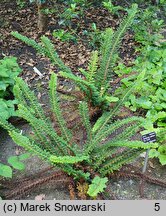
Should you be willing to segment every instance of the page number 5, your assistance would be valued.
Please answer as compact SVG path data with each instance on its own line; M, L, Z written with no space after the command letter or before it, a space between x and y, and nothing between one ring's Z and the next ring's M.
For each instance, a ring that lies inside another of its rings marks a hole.
M160 209L160 203L155 203L154 209L155 211L159 211Z

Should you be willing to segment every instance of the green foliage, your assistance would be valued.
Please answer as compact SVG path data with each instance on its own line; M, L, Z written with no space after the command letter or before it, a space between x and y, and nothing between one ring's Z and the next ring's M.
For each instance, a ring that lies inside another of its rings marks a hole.
M159 20L157 14L158 16L159 9L153 6L154 7L150 6L144 10L140 10L132 26L135 34L135 38L140 44L139 48L136 49L141 53L139 57L134 62L132 67L127 67L123 64L121 62L115 70L119 77L120 76L128 74L129 76L121 80L123 84L122 87L117 92L123 91L124 88L131 86L134 80L136 80L137 75L143 71L144 75L142 79L136 87L126 103L126 106L130 108L133 112L141 109L145 110L146 115L148 119L152 123L156 122L158 126L166 126L165 119L166 121L166 105L165 101L166 87L165 83L166 73L165 67L166 57L166 51L165 53L166 44L160 40L164 37L160 33L163 26L163 20ZM130 75L132 71L136 71L134 74Z
M102 95L107 91L108 87L108 82L112 74L112 69L116 62L117 58L117 52L119 48L120 43L126 31L130 26L132 22L137 11L137 6L135 3L129 11L128 9L128 15L121 23L119 27L115 33L113 33L111 29L106 30L106 32L103 44L101 48L101 60L99 70L97 76L97 81L98 87L100 90L101 95Z
M151 129L150 127L149 130L153 131L152 130L155 131L157 135L158 139L159 140L157 140L159 144L160 142L160 147L159 145L158 149L156 149L150 150L149 154L150 158L158 158L160 163L163 165L166 165L166 127L160 128L162 127L157 127L159 128L154 128L151 130ZM147 129L145 132L148 131Z
M12 170L10 166L5 165L1 163L0 164L0 176L8 178L12 178Z
M160 13L160 9L159 11L155 6L150 6L144 9L141 8L137 14L137 16L132 25L132 30L133 28L135 40L141 44L141 45L146 46L150 45L150 46L158 44L158 41L163 37L160 32L162 28L164 25L164 20L160 19L158 19L158 13Z
M78 19L78 21L80 17L84 16L84 11L88 8L94 3L97 1L80 0L69 0L67 1L60 1L65 4L63 5L65 6L63 12L60 14L59 15L60 19L58 23L59 23L59 25L71 26L73 18L74 19Z
M12 178L13 174L13 172L12 168L16 169L21 171L25 169L25 166L23 162L21 162L25 160L30 157L29 153L27 153L17 156L10 156L8 159L8 164L11 164L9 165L11 166L0 163L0 176L7 178Z
M79 143L73 143L74 138L73 133L75 129L79 130L79 127L72 128L69 130L60 108L58 94L56 93L57 83L57 75L52 74L49 84L49 95L51 107L55 122L57 122L57 127L53 128L51 120L45 116L44 112L33 92L29 88L25 82L19 78L16 79L16 84L14 88L14 93L19 103L18 108L17 115L27 120L31 126L34 135L29 136L21 134L19 130L0 117L0 125L8 130L9 134L15 143L23 147L31 153L36 155L53 165L61 169L68 174L79 180L82 178L90 184L88 194L93 197L97 195L98 192L102 192L107 181L106 175L121 168L125 164L136 158L142 152L146 149L154 149L158 147L157 143L153 143L145 144L140 141L130 141L130 139L135 132L142 126L144 119L136 117L133 117L122 120L112 122L112 117L116 111L111 111L103 114L93 126L91 123L89 116L89 108L86 102L80 102L79 107L80 113L85 131L83 133L87 134L82 147ZM19 156L10 158L9 161L14 168L21 169L23 168L21 161L24 157ZM93 178L94 173L98 173L98 177ZM121 129L121 134L116 132ZM118 151L123 148L125 151ZM114 109L116 110L119 105ZM86 166L88 171L86 171Z
M71 25L71 20L74 18L78 18L79 16L79 11L77 7L77 4L76 3L72 3L68 6L70 7L65 8L64 12L61 14L60 15L60 21L58 22L60 26L61 25Z
M91 30L89 31L85 30L83 31L83 35L87 37L88 43L88 45L94 49L98 48L101 45L104 35L105 32L98 29L96 23L92 23L91 28Z
M99 194L97 193L103 192L106 187L106 183L108 182L108 178L104 177L106 178L101 178L98 176L96 176L92 181L91 185L89 185L89 188L87 194L88 192L88 195L94 198L95 197Z
M89 159L89 157L87 156L82 156L80 155L79 157L79 155L75 157L73 156L66 156L60 157L52 155L49 159L51 163L58 164L56 163L69 164L73 164L84 161L85 159L85 161Z
M15 169L20 170L24 170L25 169L25 165L22 161L30 157L31 156L27 153L17 156L10 156L8 159L8 163Z
M155 143L144 144L140 141L131 141L131 137L144 125L144 119L136 117L127 118L123 120L114 121L113 118L118 112L120 107L137 87L145 80L146 70L141 71L137 79L124 90L120 100L116 97L109 94L109 82L113 73L118 57L118 52L121 42L126 31L130 26L134 19L138 6L134 4L128 11L128 16L122 22L115 33L112 29L108 29L104 32L101 43L101 47L99 51L93 51L87 71L83 69L80 69L85 78L83 79L77 76L65 65L54 50L54 46L46 36L41 37L41 43L37 43L33 40L13 31L12 35L29 45L35 48L39 53L49 57L53 64L57 66L59 70L59 75L65 78L72 80L84 94L85 101L79 103L79 111L84 130L84 139L82 144L76 142L73 135L79 127L76 124L74 128L68 128L61 108L59 102L59 96L56 91L57 85L57 75L52 74L49 84L49 94L52 116L56 124L55 129L50 119L45 117L44 113L34 94L22 80L17 77L14 89L15 95L19 103L17 115L27 120L31 126L35 136L27 136L20 133L5 121L0 120L0 124L9 131L10 135L15 142L30 152L37 155L48 162L61 169L78 180L82 178L90 184L88 194L93 197L104 190L107 180L106 175L118 170L124 165L135 159L141 153L147 149L157 150L159 144ZM95 122L91 123L89 108L92 106L108 110ZM67 14L77 13L76 3L72 3L70 10L67 9ZM108 111L111 102L117 102L112 110ZM143 106L148 107L149 103L145 102ZM93 178L95 172L98 176ZM73 18L69 15L69 20Z
M3 118L7 119L10 117L15 115L15 110L14 106L17 102L13 98L13 100L11 99L13 88L15 82L14 80L15 78L21 71L20 67L18 65L15 57L5 57L4 59L0 60L0 100L0 116L5 117Z
M166 126L165 122L166 118L166 85L165 81L166 77L166 49L165 51L166 45L162 44L158 47L149 47L151 46L146 47L141 54L135 61L133 67L127 67L121 64L117 67L116 71L119 76L125 74L129 74L128 78L123 78L121 81L123 85L116 91L119 92L126 88L133 85L133 83L138 75L138 73L144 72L144 76L137 86L136 86L132 93L129 97L129 100L124 104L128 107L133 111L140 109L145 109L147 118L153 123L157 122L158 126ZM135 74L130 76L131 71L138 71Z
M124 76L121 80L121 86L116 92L115 96L120 96L123 91L129 87L131 87L136 80L140 80L139 81L133 90L125 104L128 107L133 111L141 112L146 115L146 119L144 123L145 133L153 131L157 133L158 140L157 140L160 145L158 149L150 151L150 157L157 157L162 165L165 165L166 161L165 152L165 144L166 136L165 138L166 118L166 87L165 83L166 73L166 54L165 50L166 46L165 42L162 42L163 37L160 32L163 26L163 20L158 19L159 8L151 6L143 10L140 10L132 26L135 34L135 40L139 42L140 46L136 49L140 52L140 54L133 63L133 66L127 67L123 63L119 63L115 70L115 71L119 77ZM138 75L142 73L142 76Z
M85 128L87 132L87 141L89 144L92 140L92 131L89 115L89 110L87 104L85 102L81 102L83 103L80 103L79 110L80 108L80 116L82 117L82 121Z
M158 158L160 162L162 165L166 165L166 145L162 145L157 149L159 150L151 150L149 154L150 158Z
M112 2L111 0L107 0L103 1L103 5L105 9L106 8L109 12L111 12L112 14L119 15L119 10L124 10L124 8L123 7L118 5L119 6L115 6Z
M0 68L1 72L0 77L0 95L1 97L8 96L9 94L9 93L5 91L7 90L5 89L10 88L11 91L14 84L14 79L21 71L21 70L18 65L15 57L6 57L2 60L0 60Z
M71 41L76 42L76 37L71 34L68 32L66 32L62 29L61 29L57 31L54 30L53 35L56 39L57 38L63 42L67 41L65 42L67 42Z
M71 131L66 127L66 123L64 119L59 105L57 93L56 88L57 88L56 83L57 85L57 76L54 74L52 74L51 79L49 84L50 92L50 97L51 109L56 119L61 131L62 136L64 137L66 142L70 144L71 143L72 135Z
M25 0L16 0L17 6L21 9L24 7L26 3Z

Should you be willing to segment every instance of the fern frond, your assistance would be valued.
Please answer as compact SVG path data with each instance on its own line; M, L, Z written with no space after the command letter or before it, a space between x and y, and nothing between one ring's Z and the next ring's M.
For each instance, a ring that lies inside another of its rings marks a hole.
M55 164L59 163L64 164L64 163L67 164L74 164L80 162L85 161L89 159L89 156L81 156L83 155L75 156L64 156L60 157L59 155L59 157L57 156L51 155L49 159L51 163Z
M122 127L122 126L134 123L139 123L143 121L143 118L137 117L133 116L135 117L131 117L121 120L117 120L114 124L113 122L110 126L109 124L102 128L102 130L100 130L94 137L94 141L95 139L96 143L100 143L102 140L107 138L107 136L111 134L117 130L117 129Z
M103 150L99 152L96 151L96 153L91 155L92 157L92 161L94 168L97 169L102 163L106 161L107 157L108 158L114 157L111 155L114 155L117 151L118 147L112 147L112 148L106 151ZM93 162L94 160L95 162L94 164Z
M61 166L61 169L65 172L69 174L67 175L71 175L74 176L75 179L79 179L82 178L88 181L90 180L90 173L88 172L86 173L81 170L77 170L74 168L69 164L61 164L64 166Z
M37 117L41 119L45 120L45 115L43 110L35 95L33 91L30 90L28 86L22 79L17 77L16 80L16 87L18 91L18 88L20 93L20 90L23 97L22 98L24 97L24 99L21 99L20 98L20 94L19 97L17 93L16 92L16 97L17 99L17 95L21 103L22 101L23 100L24 100L24 104L22 105L25 105L25 101L26 99L26 104L27 104L26 106L30 108L32 110L33 110L36 116Z
M120 130L121 130L121 133L116 134L111 138L111 142L116 142L124 140L123 141L129 140L133 135L135 135L138 130L139 129L140 129L142 122L137 122L136 125L134 121L133 121L131 126L126 126L128 127L122 126ZM109 147L109 145L107 147L107 143L105 143L99 146L96 146L93 151L92 154L98 154L98 155L102 152L108 151L107 150ZM107 142L109 143L109 141Z
M101 91L101 85L104 78L104 73L106 69L106 66L109 60L110 56L109 53L110 55L110 50L112 46L113 34L113 30L111 28L107 28L104 34L104 37L102 45L100 51L101 57L100 55L100 60L99 64L100 66L97 72L96 77L96 84L98 88L99 91ZM106 83L106 80L105 81Z
M93 126L92 130L93 134L97 134L96 133L100 128L108 117L110 116L110 112L104 112L101 117L98 118L98 119Z
M17 145L21 146L30 152L37 155L43 159L47 161L48 161L48 159L51 155L50 153L45 150L40 148L37 144L33 143L25 136L21 135L21 134L14 131L9 131L9 134L15 143L17 143Z
M109 174L116 170L118 170L124 165L130 162L134 159L138 157L141 153L145 151L146 150L140 149L141 150L133 149L129 149L131 150L122 151L124 152L120 154L115 156L109 160L108 158L104 163L102 163L100 168L98 168L99 173L101 173L103 177L104 176L107 174Z
M27 101L22 92L20 88L19 89L19 85L15 84L13 88L13 92L16 99L17 97L18 104L22 104L24 106L29 108L29 104L28 106Z
M104 143L105 149L108 149L110 147L123 147L134 148L138 149L139 148L144 149L157 148L158 146L158 144L156 143L146 143L146 144L141 141L128 141L122 140L115 142L117 141L111 141L113 140L109 141L105 144Z
M37 43L36 41L25 36L24 36L16 31L12 31L14 32L11 32L11 35L23 42L29 46L33 47L38 53L43 54L45 53L45 49L43 48L41 44Z
M86 102L81 102L79 106L80 114L81 115L83 124L86 130L87 136L87 143L91 142L92 138L91 125L89 117L89 110ZM86 147L87 146L83 147L86 148Z
M67 128L66 123L62 115L59 104L58 99L56 88L57 88L57 75L53 73L52 73L49 84L49 90L50 88L49 92L50 98L51 109L53 113L54 114L60 128L62 135L69 144L71 144L72 136L72 135L71 131Z
M45 149L51 153L55 154L57 150L57 146L55 142L51 142L51 141L48 136L48 134L44 129L46 126L47 128L47 123L44 121L40 119L35 118L27 108L21 105L18 105L18 109L17 113L19 117L21 117L29 122L29 123L32 127L34 132L35 132L35 137L33 137L33 140L37 142L38 142L39 147L42 147L40 148Z
M91 55L90 64L89 62L88 71L87 81L92 84L94 84L95 80L96 73L98 66L98 51L93 51Z
M34 40L22 35L17 32L12 32L11 35L20 40L29 46L33 47L37 52L43 55L49 57L53 64L54 64L60 68L58 69L65 71L69 73L71 73L71 71L69 67L67 67L59 57L55 50L53 45L49 39L45 36L42 36L41 38L41 42L43 43L38 43Z
M21 146L30 152L31 152L34 154L35 154L44 160L55 164L70 175L72 175L71 174L77 177L82 177L86 179L90 178L89 177L89 173L84 173L84 172L80 170L76 170L72 167L67 164L67 159L69 159L69 156L55 157L57 156L52 155L48 152L46 150L42 150L37 144L30 141L27 137L22 135L19 133L12 131L9 132L9 133L14 142ZM81 161L84 160L88 160L88 156L83 156L79 157ZM77 157L70 158L70 159L74 164L74 159L79 160ZM64 162L65 164L65 160L66 158L66 164L61 165L60 158L62 158L62 162Z
M88 78L89 74L87 71L82 68L79 69L79 70L86 79Z
M59 75L70 80L74 81L81 90L82 91L88 96L89 92L88 94L88 88L90 88L89 86L90 84L86 81L79 77L73 74L69 74L61 71L60 70Z
M132 91L134 89L135 85L137 85L139 81L136 80L133 85L124 92L122 97L117 103L115 107L109 112L104 113L98 120L95 124L92 130L94 134L97 134L99 129L102 130L103 130L104 127L108 124L109 124L110 119L115 115L116 115L119 110L119 109L124 103L125 102Z
M112 141L127 140L128 140L140 130L142 123L143 122L138 122L135 124L133 124L129 126L128 124L128 126L123 128L123 131L116 136L111 139ZM134 121L133 123L135 123Z
M16 128L10 123L5 119L1 117L0 118L0 126L6 130L9 131L14 131L19 133L20 131L20 130Z
M41 39L41 41L45 49L45 53L47 57L49 57L52 62L59 67L59 69L68 73L72 73L70 68L66 66L63 62L59 57L56 51L55 50L54 46L51 42L48 37L44 36L42 36Z
M128 15L121 23L119 27L116 32L112 35L111 31L107 33L106 31L106 34L104 44L104 49L102 46L101 66L98 72L98 76L99 80L98 81L100 84L100 88L101 94L105 93L109 77L110 77L112 72L112 68L115 64L117 57L117 51L119 47L119 45L122 39L124 34L127 30L131 24L137 11L137 4L133 4L131 9L129 10ZM108 46L106 49L106 45Z
M139 123L143 121L143 118L136 117L132 117L130 118L124 119L120 121L121 120L118 120L114 123L105 125L105 127L103 127L101 131L100 129L96 135L94 133L93 136L94 136L92 142L89 144L87 149L86 150L86 154L88 154L93 151L95 151L96 147L98 147L98 146L101 142L106 140L108 136L109 135L110 135L118 129L125 125L128 125L129 124L138 122ZM101 125L100 128L102 127Z
M29 122L36 134L42 144L42 149L44 147L52 153L61 154L63 155L68 153L68 150L73 151L72 147L65 141L62 137L58 136L56 132L52 126L48 118L47 121L42 120L44 119L39 119L34 116L30 111L30 109L28 109L24 106L20 104L18 107L19 108L17 112L18 116L19 116L27 120L27 122ZM57 150L58 148L58 152Z
M109 143L110 141L107 142L99 146L95 147L91 155L93 159L91 160L95 160L95 158L97 159L95 163L95 168L97 168L102 162L106 161L107 158L112 157L113 154L115 154L119 147L115 147L109 146ZM133 135L135 134L138 129L139 129L141 124L137 123L137 125L133 125L131 126L125 127L121 133L118 133L118 135L110 139L112 143L115 142L117 143L118 141L125 142ZM129 140L128 142L130 142Z

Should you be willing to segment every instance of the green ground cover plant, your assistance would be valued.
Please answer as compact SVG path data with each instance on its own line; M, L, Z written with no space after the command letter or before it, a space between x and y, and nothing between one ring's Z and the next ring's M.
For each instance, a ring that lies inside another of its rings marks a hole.
M160 144L159 148L154 150L150 150L149 154L150 158L158 158L159 162L163 165L166 165L166 127L164 128L158 128L153 130L156 130L157 135L158 139L158 143L160 143Z
M13 87L15 83L15 78L19 75L22 70L21 69L17 63L17 59L14 57L4 57L4 58L0 60L0 117L6 119L6 120L13 116L16 116L15 107L17 104L17 100L14 98L13 93ZM12 156L8 158L8 162L11 166L1 163L0 164L0 175L1 177L12 178L13 172L12 167L19 170L23 170L24 168L24 164L19 160L23 160L23 156L18 157L17 160L14 160L15 156Z
M165 131L166 125L166 87L165 83L166 75L166 44L163 39L162 30L164 21L158 18L157 14L159 10L155 7L150 6L142 12L138 14L132 26L135 34L135 40L139 42L139 46L135 49L140 53L133 63L132 61L132 66L127 66L120 62L115 69L116 74L121 78L121 86L116 92L117 97L124 90L131 86L137 78L138 74L142 73L143 75L142 79L132 92L125 104L129 108L133 111L141 112L144 115L146 115L145 128L145 132L155 131L158 134L160 146L158 150L152 151L150 153L150 157L158 157L162 165L165 165L166 161L165 144L165 134L162 132Z
M57 38L63 42L67 42L71 41L76 42L77 40L77 38L75 36L68 32L66 32L62 29L58 30L54 30L53 32L53 36L56 38Z
M11 178L13 177L13 169L19 170L21 171L25 170L25 165L22 161L26 160L30 155L27 153L17 156L10 156L7 161L10 166L2 163L0 163L0 177Z
M151 5L143 9L141 8L138 12L132 25L132 29L134 32L134 37L137 42L139 42L140 46L140 47L136 49L140 49L145 46L145 47L150 45L151 46L155 45L156 46L163 37L161 34L161 31L164 26L164 20L160 18L158 18L158 14L159 14L161 9L155 6L151 6Z
M124 8L123 7L118 5L119 6L114 5L112 1L110 0L106 0L102 2L104 8L105 8L111 13L115 15L119 16L119 11L123 11L126 9Z
M150 47L149 45L135 61L133 67L127 67L123 64L119 64L117 68L116 72L119 76L123 76L125 73L130 75L126 78L121 79L122 86L116 91L119 93L124 89L125 89L132 85L133 81L134 81L140 72L144 71L144 75L143 79L139 83L133 91L128 100L125 104L128 107L133 111L139 110L140 109L145 110L147 119L153 123L157 123L157 126L161 126L166 127L165 119L166 121L166 84L165 86L166 72L165 68L166 66L166 47L164 42L160 47ZM131 75L129 74L135 70L135 74Z
M0 60L0 116L4 117L6 119L10 118L11 116L15 116L15 106L17 103L13 96L13 88L15 81L14 79L20 74L21 70L17 63L17 59L14 57L5 57L4 59Z

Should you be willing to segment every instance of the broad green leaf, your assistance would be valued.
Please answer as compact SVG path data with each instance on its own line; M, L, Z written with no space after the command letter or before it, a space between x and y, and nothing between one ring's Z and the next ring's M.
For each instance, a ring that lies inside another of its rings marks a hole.
M10 166L5 165L1 163L0 164L0 176L10 178L12 178L12 170Z
M150 99L142 97L138 99L137 100L137 104L141 107L145 109L150 109L152 105L152 102L148 100Z
M157 117L159 119L161 119L166 118L166 112L162 111L163 112L158 112Z
M158 70L155 72L153 72L153 83L157 85L160 85L160 83L162 79L163 75L162 77L162 70ZM156 69L155 68L155 70L156 70Z
M149 153L149 156L150 158L159 157L160 153L156 150L155 149L151 149Z
M1 90L5 91L7 86L3 81L0 81L0 90Z
M161 154L159 157L159 160L162 165L166 165L166 155Z
M159 121L157 124L158 127L166 127L166 123L162 122Z
M96 176L92 181L92 182L89 186L88 192L87 192L89 196L94 197L96 197L98 193L103 192L106 187L106 183L108 182L108 178L107 177L103 178L102 178L98 176Z
M160 153L166 155L166 145L161 145L158 150Z
M0 76L3 77L9 77L9 75L7 69L5 69L1 64L0 66Z
M19 162L19 157L17 156L12 156L8 158L8 163L14 168L20 170L24 170L25 169L25 165L20 161Z

